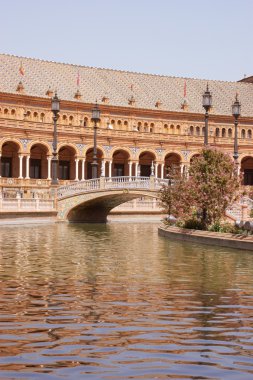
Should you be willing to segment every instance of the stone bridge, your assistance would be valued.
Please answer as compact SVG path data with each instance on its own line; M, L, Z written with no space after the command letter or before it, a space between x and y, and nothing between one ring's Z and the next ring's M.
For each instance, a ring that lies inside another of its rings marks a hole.
M139 197L145 196L157 198L159 191L163 184L167 184L169 181L151 176L149 177L101 177L96 179L81 181L70 185L62 186L57 189L57 198L58 220L63 221L68 220L72 222L79 222L94 223L92 222L102 223L106 223L108 213L115 207L121 204Z

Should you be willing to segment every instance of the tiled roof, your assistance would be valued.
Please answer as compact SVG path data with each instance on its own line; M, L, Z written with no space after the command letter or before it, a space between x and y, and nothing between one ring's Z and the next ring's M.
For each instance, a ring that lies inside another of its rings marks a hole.
M202 102L202 95L206 88L207 80L174 77L137 73L59 63L4 54L0 54L0 92L11 93L17 93L17 86L21 79L24 86L24 94L47 98L46 93L49 87L56 89L59 97L64 100L77 101L74 97L77 90L77 76L79 71L80 84L79 89L82 95L81 102L92 103L97 99L100 104L103 97L109 98L108 104L132 108L156 109L156 103L160 102L160 109L170 111L182 111L181 106L184 99L184 89L186 84L188 107L188 112L203 113ZM231 82L208 80L210 90L213 96L213 113L221 115L231 115L231 105L234 100L237 91L242 105L242 116L253 116L253 84L241 82ZM22 77L19 71L21 63L25 73ZM129 104L129 100L133 96L135 104Z

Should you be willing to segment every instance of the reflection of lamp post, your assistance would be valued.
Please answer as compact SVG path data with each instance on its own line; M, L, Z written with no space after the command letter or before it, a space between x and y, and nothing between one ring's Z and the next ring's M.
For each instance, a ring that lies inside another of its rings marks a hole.
M57 147L57 123L58 115L60 111L60 102L56 92L54 96L52 99L51 105L51 109L54 115L53 117L54 125L53 145L53 149L52 166L52 176L51 185L58 185L58 177L57 173L58 169Z
M100 120L100 110L98 106L97 101L96 103L92 110L92 117L91 119L94 123L94 138L93 157L93 162L91 163L92 169L92 179L98 178L98 171L97 152L97 124Z
M239 156L238 151L238 119L241 113L241 105L239 101L238 100L238 94L236 94L236 97L234 102L232 105L232 113L234 117L234 124L235 128L234 139L234 152L233 156L236 167L236 175L238 175L238 164L239 166L238 159Z
M203 100L202 104L206 112L205 115L205 128L204 141L204 145L207 146L208 144L208 117L209 117L208 113L212 105L212 96L210 92L207 83L207 87L206 90L203 95Z

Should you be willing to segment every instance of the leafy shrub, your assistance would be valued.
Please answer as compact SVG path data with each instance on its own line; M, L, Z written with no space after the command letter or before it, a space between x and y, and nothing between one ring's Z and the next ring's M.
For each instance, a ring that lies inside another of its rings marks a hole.
M203 223L199 220L194 218L192 219L186 220L184 223L183 228L190 229L203 230Z

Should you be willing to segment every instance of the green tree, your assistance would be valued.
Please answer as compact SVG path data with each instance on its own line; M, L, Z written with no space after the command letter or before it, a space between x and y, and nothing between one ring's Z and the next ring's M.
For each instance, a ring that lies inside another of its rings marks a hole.
M189 170L189 178L183 177L174 177L172 186L164 186L161 190L161 195L160 197L162 206L167 210L170 208L171 214L184 222L194 219L198 220L205 229L215 222L219 222L225 216L225 212L228 207L235 202L239 195L240 179L235 173L235 165L229 155L218 150L210 148L207 148L202 150L199 156L194 158Z

